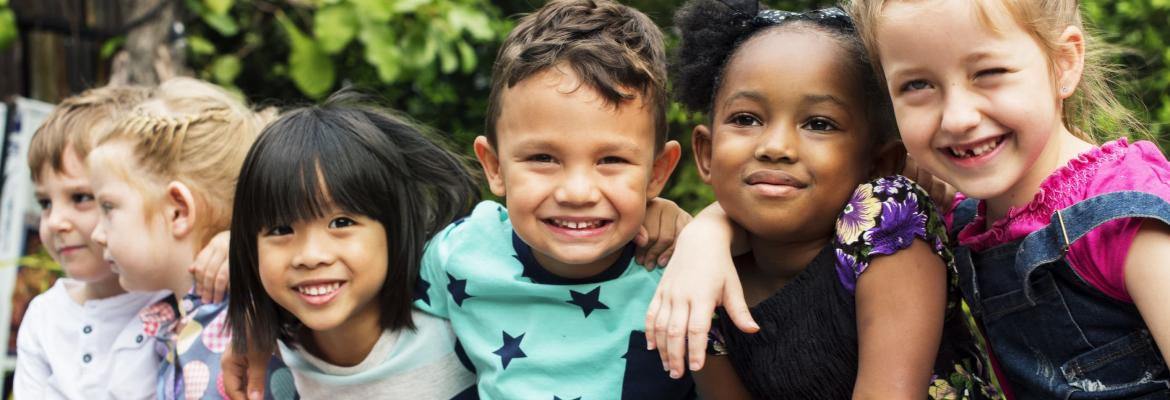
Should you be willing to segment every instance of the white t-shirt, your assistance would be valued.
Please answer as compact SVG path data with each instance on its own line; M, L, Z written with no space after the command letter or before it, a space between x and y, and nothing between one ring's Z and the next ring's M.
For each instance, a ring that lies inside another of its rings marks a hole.
M78 304L68 293L83 283L63 277L50 289L32 300L21 324L17 341L17 364L15 373L14 394L16 399L153 399L156 390L160 359L155 349L155 339L144 334L142 321L138 318L139 310L167 296L166 292L128 293Z
M373 399L377 398L400 399L450 399L465 396L474 396L475 376L459 360L455 352L455 339L448 322L413 309L412 316L416 329L397 331L385 330L364 360L351 368L333 365L304 351L302 346L294 350L278 341L282 358L292 371L297 391L303 399Z

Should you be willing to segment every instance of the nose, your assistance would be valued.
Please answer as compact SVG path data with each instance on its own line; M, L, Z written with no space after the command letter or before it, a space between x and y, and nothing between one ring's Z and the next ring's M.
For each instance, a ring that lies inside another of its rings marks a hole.
M64 207L57 208L51 208L47 211L47 215L44 223L46 223L50 230L54 232L65 232L73 228L73 226L66 214L67 214Z
M754 155L757 160L768 162L794 162L798 160L796 146L798 139L798 132L794 129L788 129L778 124L762 132L758 139Z
M337 256L324 233L313 231L319 231L319 229L309 229L299 247L292 261L294 268L317 268L327 266L333 264L336 260Z
M91 240L96 243L103 247L107 247L105 220L100 220L99 221L93 230L91 234Z
M590 168L574 168L566 170L554 192L554 200L564 205L575 206L586 206L594 204L598 202L601 196L596 180L597 178Z
M970 131L979 125L982 119L982 115L979 109L977 98L967 90L957 85L952 85L946 96L944 108L940 124L940 130L947 133L956 134L962 134Z

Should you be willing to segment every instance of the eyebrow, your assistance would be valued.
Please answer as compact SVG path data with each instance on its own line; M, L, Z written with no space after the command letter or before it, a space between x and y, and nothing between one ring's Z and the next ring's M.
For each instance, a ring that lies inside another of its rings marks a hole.
M740 91L735 93L730 96L720 104L720 108L725 108L729 106L729 104L736 100L743 98L759 102L766 102L765 97L760 93L756 91L747 90L749 91Z
M810 94L804 96L803 103L806 105L815 105L823 103L832 103L844 108L848 107L847 103L835 96L828 94Z

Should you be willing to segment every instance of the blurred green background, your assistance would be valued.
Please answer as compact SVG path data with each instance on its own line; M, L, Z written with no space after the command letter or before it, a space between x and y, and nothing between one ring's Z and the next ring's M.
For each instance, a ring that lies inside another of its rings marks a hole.
M186 65L199 77L235 89L259 105L291 106L315 101L348 83L385 97L392 106L449 135L458 148L470 154L471 142L482 130L492 62L499 45L518 15L532 11L544 2L537 0L296 0L276 1L182 0L182 47L186 53ZM1106 40L1129 50L1115 60L1126 74L1116 83L1128 106L1134 109L1166 148L1170 131L1170 9L1170 0L1083 0L1083 8ZM696 210L713 200L710 190L697 177L689 149L690 128L702 116L685 113L677 104L670 106L671 134L687 151L664 196L678 201L685 209ZM683 0L624 0L652 17L668 35L668 48L676 45L678 36L672 25L672 14ZM771 7L794 10L824 7L832 1L768 0ZM0 0L0 43L15 34L3 27L11 15L6 0ZM117 36L104 42L101 53L108 58L121 44Z

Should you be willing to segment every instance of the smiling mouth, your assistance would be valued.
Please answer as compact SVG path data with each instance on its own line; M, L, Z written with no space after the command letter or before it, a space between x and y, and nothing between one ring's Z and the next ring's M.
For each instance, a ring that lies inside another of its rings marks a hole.
M992 151L1005 141L1010 134L1009 133L978 142L966 145L945 147L945 151L954 157L962 159L977 157L988 153Z
M554 218L543 219L545 223L559 228L573 230L587 230L596 229L604 227L612 222L611 220L603 219L577 220L572 221Z
M313 284L296 286L294 289L303 295L308 296L327 296L337 291L344 282L336 282L317 284Z

